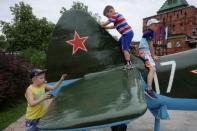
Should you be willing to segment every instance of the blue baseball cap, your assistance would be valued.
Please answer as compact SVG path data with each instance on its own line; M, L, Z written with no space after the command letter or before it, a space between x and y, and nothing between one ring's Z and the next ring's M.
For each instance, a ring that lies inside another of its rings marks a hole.
M36 69L32 69L30 76L30 78L32 78L41 74L45 73L47 70L48 69L43 69L43 70L35 68Z

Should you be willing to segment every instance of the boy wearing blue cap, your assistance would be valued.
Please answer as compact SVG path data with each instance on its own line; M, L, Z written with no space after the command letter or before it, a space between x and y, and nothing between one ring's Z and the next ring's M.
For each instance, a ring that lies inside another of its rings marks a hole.
M155 40L155 36L156 24L157 24L160 22L156 19L153 18L147 21L147 29L143 34L142 38L139 45L139 56L143 59L145 63L145 67L148 68L149 73L148 71L147 82L147 88L145 90L145 94L148 96L153 99L157 98L154 93L152 88L152 84L155 72L156 72L155 64L154 60L156 60L156 62L159 58L160 57L156 56L154 51L153 44Z
M26 115L25 114L26 120L26 130L29 131L36 131L38 130L36 126L38 125L39 121L40 118L44 115L47 110L47 106L45 102L45 100L50 99L52 96L49 91L51 90L55 90L64 80L67 75L68 74L63 74L58 82L54 85L50 87L45 83L45 74L46 70L37 69L33 69L31 72L30 77L32 81L32 82L29 86L26 91L25 96L27 100L27 104Z

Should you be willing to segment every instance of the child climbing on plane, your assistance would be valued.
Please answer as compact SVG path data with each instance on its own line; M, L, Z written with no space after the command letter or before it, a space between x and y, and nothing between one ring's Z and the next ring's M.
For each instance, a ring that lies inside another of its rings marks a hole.
M154 77L154 75L156 71L154 59L156 62L159 58L159 57L155 55L153 44L155 39L154 36L156 28L156 24L157 24L160 22L156 19L153 18L147 21L147 29L143 34L142 38L139 45L139 56L143 59L145 63L145 67L148 68L149 73L148 71L147 82L147 88L145 90L145 94L151 98L153 99L157 98L154 93L152 88L152 84Z
M116 12L115 11L114 7L110 5L106 6L102 14L108 18L108 21L101 23L101 26L106 29L112 29L116 28L118 32L122 35L119 40L119 41L121 45L122 51L124 55L124 57L127 63L125 67L127 69L132 69L133 67L133 65L131 61L130 50L131 45L134 34L132 30L131 26L129 26L124 17L120 14ZM111 23L115 24L111 26L108 25Z

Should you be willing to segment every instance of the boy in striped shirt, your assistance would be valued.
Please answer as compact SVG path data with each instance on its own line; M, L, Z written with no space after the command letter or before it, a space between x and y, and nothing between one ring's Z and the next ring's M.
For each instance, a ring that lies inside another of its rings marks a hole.
M112 29L116 28L118 32L122 35L119 40L120 44L121 42L121 46L124 56L124 57L127 63L126 65L126 69L132 69L133 67L133 66L131 62L131 57L129 53L132 42L132 37L133 39L134 34L131 28L126 21L124 17L120 14L114 11L116 10L111 6L109 5L107 6L106 6L103 12L104 16L106 16L108 19L108 21L101 23L101 26L106 29ZM109 24L111 23L115 24L111 26L107 25Z

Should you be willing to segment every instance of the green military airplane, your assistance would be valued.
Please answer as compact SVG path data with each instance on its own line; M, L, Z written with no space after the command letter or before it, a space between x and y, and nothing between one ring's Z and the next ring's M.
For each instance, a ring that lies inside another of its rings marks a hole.
M61 91L57 92L52 92L56 94L55 98L52 102L45 116L42 118L38 127L42 130L83 130L95 128L112 127L113 131L126 131L126 125L132 120L136 119L144 114L148 107L153 113L158 115L158 110L165 105L165 109L182 110L197 110L197 93L196 89L197 81L197 49L171 55L161 57L160 61L156 63L157 72L155 76L155 90L158 98L155 101L150 99L144 95L144 90L146 83L147 70L144 66L143 60L131 53L135 68L131 70L126 70L123 68L124 64L123 55L121 52L119 43L106 31L87 13L80 11L70 11L63 14L59 20L53 32L51 42L48 49L46 68L48 69L47 78L50 81L55 81L63 73L68 73L70 80L66 80L61 87Z

